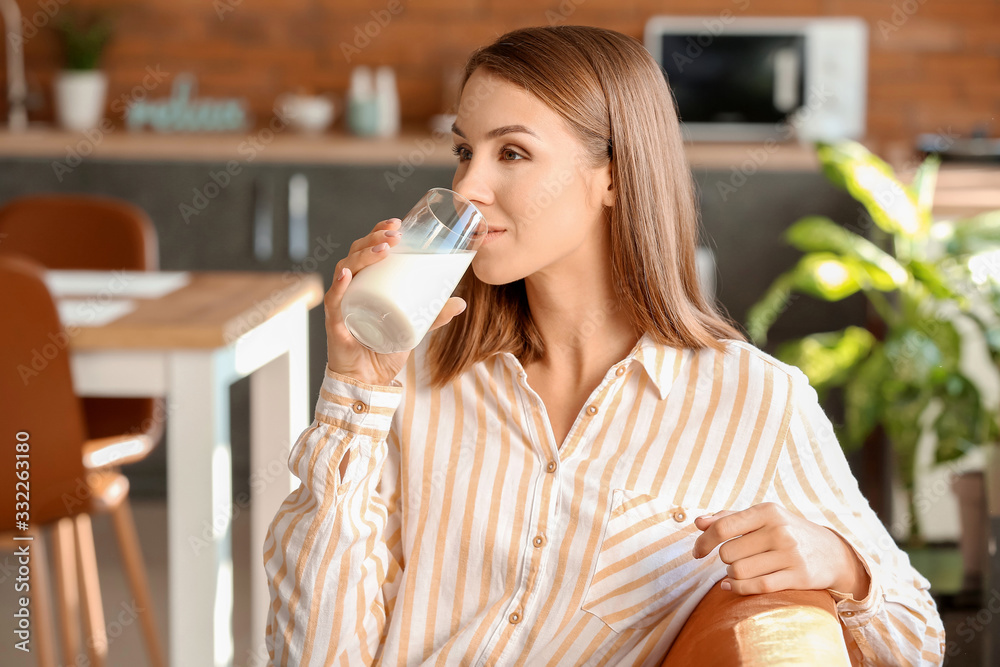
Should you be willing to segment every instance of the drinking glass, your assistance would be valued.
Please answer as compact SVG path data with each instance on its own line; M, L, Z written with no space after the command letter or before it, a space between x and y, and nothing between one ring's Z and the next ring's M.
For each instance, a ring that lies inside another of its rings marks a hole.
M467 270L488 231L487 225L480 211L464 196L445 188L431 188L401 221L399 243L389 248L384 258L358 271L345 291L341 307L345 325L355 338L367 348L381 354L412 350L424 337Z

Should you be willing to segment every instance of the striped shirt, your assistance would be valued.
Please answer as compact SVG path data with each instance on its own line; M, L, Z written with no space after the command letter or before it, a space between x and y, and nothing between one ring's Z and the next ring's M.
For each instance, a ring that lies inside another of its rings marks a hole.
M501 352L477 363L442 389L432 389L425 364L427 339L417 347L391 386L367 385L327 369L313 422L292 448L287 464L302 484L287 497L270 526L263 549L271 600L265 644L275 665L571 665L596 664L659 665L691 611L727 570L717 547L706 558L693 558L697 516L772 501L843 536L860 556L871 576L870 594L862 601L832 590L853 665L934 665L943 661L944 630L926 580L910 564L862 496L816 394L803 373L745 342L727 339L725 352L675 348L656 343L646 334L625 359L611 367L589 397L563 442L557 444L543 404L515 355ZM344 456L350 457L342 480L338 465Z

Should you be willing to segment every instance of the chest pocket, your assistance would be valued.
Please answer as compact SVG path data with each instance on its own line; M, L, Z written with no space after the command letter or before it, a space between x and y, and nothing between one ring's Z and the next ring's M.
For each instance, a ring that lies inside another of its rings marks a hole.
M718 556L718 548L702 559L695 559L692 552L695 541L703 532L693 524L696 517L716 511L712 509L676 505L662 498L633 492L625 489L615 489L612 494L611 513L607 520L598 554L596 568L583 598L582 609L595 615L617 633L631 627L641 628L655 624L675 608L677 604L708 578L713 582L724 577L726 565Z

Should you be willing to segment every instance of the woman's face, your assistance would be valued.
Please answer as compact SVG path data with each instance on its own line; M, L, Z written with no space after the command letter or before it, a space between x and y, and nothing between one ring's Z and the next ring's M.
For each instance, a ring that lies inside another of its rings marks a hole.
M459 162L451 187L469 199L482 211L490 230L504 230L498 235L493 234L480 248L471 266L479 279L489 284L506 284L543 270L563 265L592 270L572 260L592 257L586 250L589 244L599 243L604 220L604 207L614 203L609 166L591 168L584 154L584 148L562 118L539 99L515 85L479 68L470 76L462 92L453 137Z

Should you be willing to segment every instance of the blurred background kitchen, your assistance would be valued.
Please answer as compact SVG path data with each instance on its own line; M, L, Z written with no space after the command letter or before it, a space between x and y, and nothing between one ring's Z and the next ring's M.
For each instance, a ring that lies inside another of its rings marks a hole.
M144 232L144 261L117 267L165 274L161 294L181 295L198 272L267 273L280 279L273 290L258 285L246 303L217 324L228 332L219 349L300 301L307 313L308 359L292 388L295 434L308 424L327 360L321 295L350 244L383 218L402 216L429 187L450 186L454 167L450 127L464 62L471 51L514 27L581 23L618 30L642 41L663 66L677 98L703 218L700 260L704 286L746 331L756 315L761 348L775 354L783 343L800 342L784 352L812 365L811 380L830 384L822 399L833 422L843 427L860 388L844 386L893 330L862 290L799 282L787 297L753 309L810 248L794 246L782 235L804 216L823 216L891 253L896 234L877 212L879 194L848 192L830 173L859 167L839 154L822 161L814 142L859 141L905 184L911 184L924 158L941 159L937 179L923 187L927 221L972 221L984 240L995 239L1000 196L1000 4L997 0L560 0L216 0L200 3L159 0L0 0L5 38L0 98L0 249L31 255L48 270L110 269L86 243L52 254L75 215L99 225L103 205L122 204ZM989 640L1000 635L1000 556L996 550L1000 510L1000 477L989 428L982 443L949 431L951 449L894 432L891 418L875 417L847 455L869 502L927 577L947 623L949 665L1000 665L1000 649ZM119 470L126 478L156 623L147 629L128 608L133 601L109 514L93 513L97 575L104 628L106 665L137 665L149 661L149 636L156 634L172 665L186 640L174 626L187 612L167 609L173 591L193 582L168 581L168 554L184 554L168 544L169 401L143 399L114 418L80 389L87 439L131 432L146 434L149 446ZM284 460L276 448L269 460L252 458L252 377L244 371L229 378L215 435L231 466L232 480L212 480L212 492L232 495L222 530L209 532L218 551L211 654L198 664L265 665L248 582L260 554L249 511L254 481L279 477ZM69 558L52 586L56 664L83 664L90 620L68 629L89 598L73 591L88 578L85 566L74 576L73 531L61 536ZM1000 397L986 391L992 378L964 380L957 363L949 370L976 404L975 421L1000 420ZM140 311L84 322L69 350L125 344L97 340L98 328L124 326ZM57 220L31 245L11 213L47 203L66 207L29 220ZM4 627L15 612L12 553L1 552ZM801 343L804 336L847 329L869 333L836 338L822 358ZM37 652L25 659L4 630L0 663L35 664ZM984 324L985 363L996 373L1000 333ZM977 286L990 292L996 259L980 265ZM161 347L187 344L172 330ZM876 395L884 378L868 366ZM883 286L891 305L906 298ZM199 462L174 461L175 474ZM56 537L48 556L58 571ZM963 225L941 227L958 239ZM2 391L18 389L17 376Z

